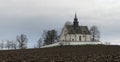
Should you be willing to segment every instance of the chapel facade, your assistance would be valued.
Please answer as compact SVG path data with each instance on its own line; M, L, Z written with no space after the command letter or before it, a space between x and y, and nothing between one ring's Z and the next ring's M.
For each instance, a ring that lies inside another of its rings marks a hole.
M76 13L74 19L73 24L69 25L65 25L62 30L59 41L66 42L87 42L91 41L91 35L90 31L87 26L80 26L79 23Z

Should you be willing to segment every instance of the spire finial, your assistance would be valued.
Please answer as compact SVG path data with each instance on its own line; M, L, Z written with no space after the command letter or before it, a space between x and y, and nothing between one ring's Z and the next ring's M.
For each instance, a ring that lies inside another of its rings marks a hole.
M76 11L75 13L75 18L77 18Z
M77 22L78 18L77 20L77 15L75 11L75 16L74 20L76 20Z

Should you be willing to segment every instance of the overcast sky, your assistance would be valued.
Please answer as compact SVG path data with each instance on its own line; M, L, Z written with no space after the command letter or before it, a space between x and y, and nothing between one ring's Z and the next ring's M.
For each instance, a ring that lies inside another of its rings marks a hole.
M110 42L113 44L120 44L120 6L120 0L0 0L0 40L15 40L17 35L24 34L26 34L29 40L28 42L29 46L29 47L33 47L36 42L41 36L43 31L46 30L51 29L55 29L59 31L60 32L63 26L66 21L70 21L73 22L75 12L76 12L79 20L79 24L82 25L86 25L90 27L90 26L94 25L98 26L99 29L101 33L101 41L106 42L104 41Z

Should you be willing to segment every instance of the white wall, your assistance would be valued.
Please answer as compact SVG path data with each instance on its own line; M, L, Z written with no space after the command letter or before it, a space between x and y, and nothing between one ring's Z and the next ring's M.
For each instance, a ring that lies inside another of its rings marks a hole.
M46 48L50 47L59 46L64 45L62 46L67 45L84 45L91 44L92 45L103 44L102 42L97 42L89 41L91 42L86 41L84 42L59 42L52 44L43 46L40 48Z
M85 42L86 41L91 41L91 35L87 34L86 35L82 34L68 34L67 35L68 31L66 27L64 27L60 36L60 39L58 40L63 41L72 41L72 42L76 41L80 41L79 37L81 36L81 41Z
M68 32L66 27L65 26L62 30L60 37L59 41L60 40L61 41L65 40L66 37L65 37L67 33Z
M82 34L76 34L76 35L75 34L67 34L66 37L65 36L61 36L61 38L60 41L63 41L64 40L65 41L66 40L66 41L73 41L74 42L74 41L80 41L79 37L81 36L81 41L91 41L91 35L82 35ZM66 39L65 39L66 38Z

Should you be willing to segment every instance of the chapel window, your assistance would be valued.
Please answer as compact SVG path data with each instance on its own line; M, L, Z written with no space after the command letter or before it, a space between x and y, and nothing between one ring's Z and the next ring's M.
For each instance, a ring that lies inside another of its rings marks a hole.
M79 36L79 41L81 41L81 36Z

